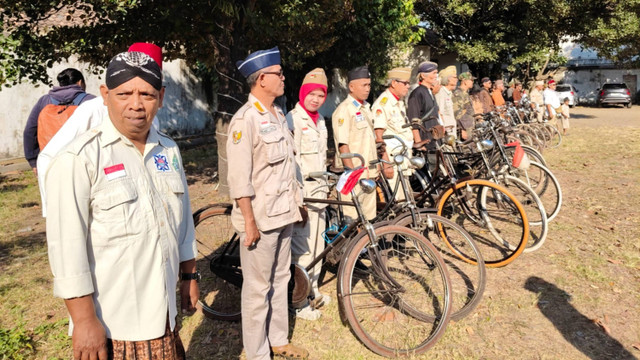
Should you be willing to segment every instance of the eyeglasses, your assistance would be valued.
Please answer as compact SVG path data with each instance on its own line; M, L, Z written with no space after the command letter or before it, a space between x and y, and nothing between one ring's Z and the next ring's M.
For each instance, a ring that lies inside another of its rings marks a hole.
M283 70L282 69L277 72L263 72L260 74L269 74L276 75L281 78L285 77L284 76Z
M394 80L397 82L402 84L406 86L409 86L410 84L410 82L408 81Z

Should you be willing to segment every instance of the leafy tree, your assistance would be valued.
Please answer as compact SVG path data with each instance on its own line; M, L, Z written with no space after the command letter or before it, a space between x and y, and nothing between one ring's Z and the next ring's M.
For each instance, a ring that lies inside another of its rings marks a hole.
M163 47L166 59L184 58L206 82L212 104L217 99L215 122L221 162L225 160L224 145L227 123L246 98L245 82L235 69L235 61L244 58L249 52L278 45L282 51L288 90L297 88L305 72L315 67L346 69L358 65L369 64L374 76L380 78L391 65L390 51L395 48L403 48L418 40L421 30L416 27L418 19L413 10L413 0L243 0L239 1L227 0L111 0L107 1L89 0L80 1L72 0L40 1L28 0L0 0L2 35L0 39L0 85L8 86L23 81L51 83L45 71L54 63L75 54L81 60L103 67L113 55L124 50L133 42L146 41L155 43ZM219 164L220 179L226 181L226 164ZM292 91L289 99L298 98Z
M415 8L429 29L437 34L436 41L431 44L437 52L453 51L458 54L460 61L468 63L473 71L482 76L487 75L501 76L502 69L492 66L496 64L508 64L508 70L527 79L542 74L547 63L562 61L559 55L559 44L564 37L579 37L583 34L589 34L599 21L607 22L614 16L612 4L617 0L596 1L592 0L499 0L495 1L473 0L469 1L449 0L418 0Z

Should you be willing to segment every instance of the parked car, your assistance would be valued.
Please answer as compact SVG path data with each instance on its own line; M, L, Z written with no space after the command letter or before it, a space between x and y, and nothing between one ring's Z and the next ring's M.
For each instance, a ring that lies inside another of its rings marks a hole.
M605 83L599 91L598 96L597 105L600 106L608 104L622 104L629 108L632 106L631 93L629 89L625 83Z
M575 106L578 102L577 90L572 86L574 85L566 84L561 84L557 86L556 91L561 102L562 103L566 97L567 98L569 99L569 106L571 107Z

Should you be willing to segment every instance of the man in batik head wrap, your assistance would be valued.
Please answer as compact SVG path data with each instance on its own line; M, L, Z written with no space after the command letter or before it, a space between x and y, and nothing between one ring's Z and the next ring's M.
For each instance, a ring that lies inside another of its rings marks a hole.
M194 228L182 160L176 143L150 125L163 101L162 74L159 64L147 54L135 51L116 55L110 62L106 72L106 83L100 89L107 111L101 124L78 137L53 159L46 174L46 195L49 208L47 223L48 254L54 278L54 295L64 299L71 318L69 332L72 336L74 359L126 359L135 354L136 359L182 359L185 354L176 329L176 283L181 272L180 294L183 311L193 311L199 294L195 264Z

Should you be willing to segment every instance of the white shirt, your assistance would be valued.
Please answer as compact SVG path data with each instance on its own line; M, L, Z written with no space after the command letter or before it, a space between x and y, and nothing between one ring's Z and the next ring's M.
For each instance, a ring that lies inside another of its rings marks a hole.
M101 125L86 132L72 142L51 161L46 177L46 197L49 209L46 225L49 261L54 278L53 285L54 295L66 299L92 294L97 316L105 327L108 338L131 341L149 340L164 335L168 312L171 330L175 327L176 307L176 286L180 263L194 258L196 252L194 228L186 180L179 151L175 142L152 128L149 133L143 155L128 139L119 133L105 114ZM70 334L74 329L70 322Z
M456 134L456 127L457 123L455 119L453 107L452 95L452 91L451 91L443 85L435 97L436 101L438 105L442 119L443 125L447 130L448 133Z
M543 91L543 97L545 106L550 105L552 109L552 114L550 115L555 117L556 113L555 109L559 108L561 105L557 92L548 88Z
M38 180L42 204L42 216L46 218L46 205L45 182L46 172L52 159L67 145L74 139L90 129L102 123L103 115L109 113L102 97L98 96L96 98L83 102L52 138L42 151L38 155L37 162ZM153 121L153 127L158 129L158 120L156 116Z

